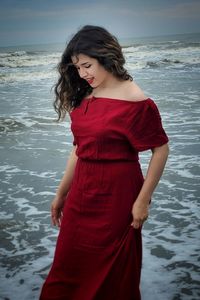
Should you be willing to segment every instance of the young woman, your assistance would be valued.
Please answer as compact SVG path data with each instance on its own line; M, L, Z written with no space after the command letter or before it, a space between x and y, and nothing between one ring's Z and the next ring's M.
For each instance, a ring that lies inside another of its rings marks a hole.
M161 177L168 155L168 139L163 129L159 112L157 107L153 100L147 97L137 85L124 67L125 62L121 48L116 38L103 28L87 25L77 32L68 44L62 56L59 68L60 77L55 87L56 97L54 105L61 120L68 111L72 120L71 127L74 137L73 148L67 164L65 173L59 186L51 207L51 215L53 224L60 227L53 265L42 289L40 300L137 300L141 299L139 286L140 282L142 255L141 228L148 215L151 196ZM145 180L142 174L138 158L138 152L152 149L152 154Z

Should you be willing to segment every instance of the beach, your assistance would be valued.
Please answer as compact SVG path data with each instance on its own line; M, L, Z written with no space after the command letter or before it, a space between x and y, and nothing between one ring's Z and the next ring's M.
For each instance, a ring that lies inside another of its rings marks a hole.
M38 299L39 292L52 262L58 230L51 225L49 207L64 171L67 159L72 148L72 136L69 116L62 123L57 123L53 105L54 96L53 87L58 77L56 67L65 46L64 44L53 44L49 45L32 45L0 48L0 147L1 153L0 176L0 228L0 300L19 300ZM199 259L200 247L199 231L200 225L200 119L200 34L178 35L136 39L129 39L121 41L128 71L144 91L146 95L154 100L160 111L165 129L169 137L170 153L166 168L152 199L150 215L143 228L143 263L141 283L142 300L200 300L200 263ZM151 153L147 151L139 154L144 176Z

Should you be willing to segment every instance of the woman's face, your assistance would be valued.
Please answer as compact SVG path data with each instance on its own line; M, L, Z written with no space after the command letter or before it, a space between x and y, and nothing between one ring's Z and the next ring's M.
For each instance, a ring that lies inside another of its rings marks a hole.
M110 74L108 71L106 71L104 67L100 64L99 63L97 59L89 57L89 56L82 54L80 54L76 56L72 56L72 61L75 67L76 67L80 77L84 79L90 84L92 88L96 88L104 84Z

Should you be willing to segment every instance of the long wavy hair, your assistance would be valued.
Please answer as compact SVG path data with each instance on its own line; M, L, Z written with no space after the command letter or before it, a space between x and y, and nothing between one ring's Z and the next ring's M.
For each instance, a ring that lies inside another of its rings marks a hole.
M54 107L58 115L58 120L63 119L68 111L69 112L75 107L79 106L83 98L90 94L93 90L86 80L82 79L79 75L77 70L72 62L72 56L76 56L80 54L83 54L96 59L105 69L116 77L123 80L132 80L132 78L124 67L125 61L121 47L116 37L112 35L105 29L98 26L86 25L77 32L68 43L66 48L63 53L57 68L59 73L59 78L54 88L56 97L54 103Z

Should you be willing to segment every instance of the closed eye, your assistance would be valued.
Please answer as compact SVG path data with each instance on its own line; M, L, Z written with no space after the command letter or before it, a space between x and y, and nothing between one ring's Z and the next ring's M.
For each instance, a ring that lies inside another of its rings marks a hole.
M91 64L89 65L85 65L82 67L89 68L91 67ZM80 70L80 67L76 66L74 67L78 70Z

